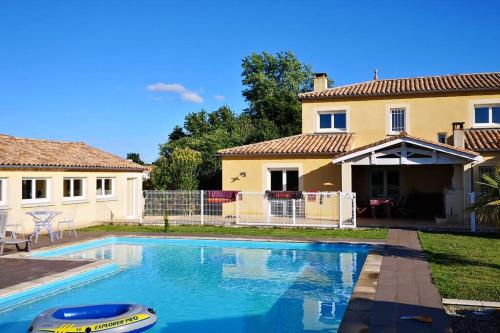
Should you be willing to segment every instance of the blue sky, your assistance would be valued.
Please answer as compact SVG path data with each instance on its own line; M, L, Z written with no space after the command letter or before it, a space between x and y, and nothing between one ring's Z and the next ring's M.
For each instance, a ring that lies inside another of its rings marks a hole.
M202 109L212 110L225 103L239 112L246 106L241 94L241 59L252 52L292 50L303 62L312 65L314 71L327 72L339 85L372 79L374 69L378 68L380 78L385 78L472 72L500 71L500 1L305 1L285 0L219 1L81 0L41 1L1 0L0 8L0 132L16 136L74 141L82 141L122 156L130 151L139 152L145 161L152 162L157 156L158 144L164 141L174 126L182 123L185 114Z

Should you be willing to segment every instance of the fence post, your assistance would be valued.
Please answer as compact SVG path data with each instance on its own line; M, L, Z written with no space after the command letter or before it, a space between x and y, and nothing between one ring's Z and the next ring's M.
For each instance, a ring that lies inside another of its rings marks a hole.
M339 191L338 193L339 209L339 228L342 228L343 214L343 209L342 196L342 192Z
M204 191L202 190L200 190L200 211L201 217L200 219L201 225L204 225Z
M470 224L471 232L476 232L476 215L474 211L472 211L470 215ZM470 205L472 206L475 202L475 192L471 192L470 194L469 192Z
M292 199L292 223L295 224L296 224L296 200L294 199Z
M236 195L236 224L240 224L240 196L241 192L238 192Z
M357 208L356 197L356 193L352 193L352 206L353 210L352 214L353 223L353 227L356 228L357 220Z

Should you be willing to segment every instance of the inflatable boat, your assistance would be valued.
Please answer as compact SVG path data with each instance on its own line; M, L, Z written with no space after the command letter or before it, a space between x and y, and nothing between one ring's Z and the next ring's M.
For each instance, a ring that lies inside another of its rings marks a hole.
M28 333L90 333L94 332L113 333L134 333L143 332L153 327L157 321L157 317L154 310L141 305L127 304L103 304L101 305L91 305L61 308L52 308L42 313L35 318L31 324Z

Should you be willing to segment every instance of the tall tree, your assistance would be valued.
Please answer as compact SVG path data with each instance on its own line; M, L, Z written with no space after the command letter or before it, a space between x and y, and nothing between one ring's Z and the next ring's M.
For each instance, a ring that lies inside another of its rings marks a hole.
M279 136L287 136L301 133L301 105L297 98L298 93L312 90L313 74L310 66L302 64L291 51L286 52L279 52L275 55L265 52L259 54L253 53L243 59L242 64L243 69L242 76L242 82L245 87L242 94L250 106L244 111L256 120L265 119L274 123L277 127Z
M201 189L216 189L221 187L222 178L221 161L216 152L221 149L257 142L274 139L281 137L301 133L301 106L297 98L297 94L304 91L312 90L312 81L313 75L309 66L301 64L292 52L284 52L273 55L265 52L260 54L254 53L243 59L243 83L245 87L243 95L250 105L244 112L238 115L227 106L223 106L211 112L202 109L198 112L189 113L185 118L183 126L176 126L170 134L167 141L160 145L160 158L156 163L156 173L153 178L156 188L172 188L175 175L171 174L170 167L174 150L182 148L187 148L201 153L201 163L197 174L198 184Z
M201 165L202 161L201 153L189 148L175 148L171 155L168 157L161 157L156 164L152 174L152 180L155 187L161 189L184 190L194 190L198 188L198 178L199 166Z
M141 160L140 155L139 153L131 152L129 153L127 153L127 157L126 158L133 161L134 162L141 165L142 165L146 164Z
M169 141L174 141L182 138L187 136L182 127L178 125L177 124L169 135L168 138Z

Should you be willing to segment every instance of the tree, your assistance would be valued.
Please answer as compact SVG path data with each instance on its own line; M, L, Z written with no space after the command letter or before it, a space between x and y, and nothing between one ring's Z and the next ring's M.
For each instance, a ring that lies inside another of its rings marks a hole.
M198 180L197 178L200 166L202 162L201 153L198 152L189 148L175 148L169 157L161 157L157 162L151 176L156 189L187 190L194 190L198 188Z
M280 137L293 135L301 132L301 105L297 98L298 93L312 90L313 74L310 66L302 64L291 51L279 52L275 55L265 52L259 54L253 53L243 59L242 64L243 70L242 75L245 88L242 93L249 105L245 112L255 120L265 119L274 123L278 129L278 133Z
M221 159L217 154L218 150L231 147L274 139L299 133L301 132L301 106L297 98L297 93L312 90L313 75L309 66L301 64L292 52L284 52L273 55L265 52L260 54L254 53L243 59L243 83L245 87L243 95L250 105L244 112L238 115L229 106L222 106L215 110L210 112L203 109L197 112L191 112L185 118L183 127L177 125L169 135L167 141L160 145L160 159L156 162L155 175L151 177L156 188L163 189L176 189L171 168L173 154L177 149L188 148L201 154L201 161L197 174L198 186L202 189L213 189L220 188L222 180Z
M182 138L187 136L182 127L178 125L177 124L169 135L168 138L169 141L174 141Z
M224 148L231 147L248 143L249 138L255 129L249 116L237 116L228 106L223 106L211 112L203 111L190 113L186 117L185 126L187 126L188 135L175 140L170 140L160 146L160 155L166 157L170 156L176 148L188 148L200 152L202 156L202 163L198 174L199 186L203 189L210 189L219 188L221 183L221 163L220 159L217 155L217 151Z
M131 153L127 153L127 157L126 158L133 161L134 162L141 165L142 165L146 164L141 160L140 155L139 153L129 152Z
M478 183L484 186L488 189L477 196L475 204L470 208L475 212L477 221L480 223L491 223L500 224L500 167L497 167L492 174L486 174L482 177L483 182Z

